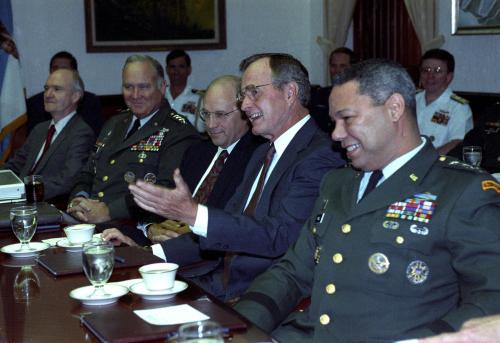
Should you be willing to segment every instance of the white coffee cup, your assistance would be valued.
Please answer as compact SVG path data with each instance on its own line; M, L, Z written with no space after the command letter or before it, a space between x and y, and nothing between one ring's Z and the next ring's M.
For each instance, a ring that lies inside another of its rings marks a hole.
M82 244L92 240L95 228L95 224L78 224L65 227L64 230L68 240L72 244Z
M146 288L151 291L156 291L168 289L172 288L174 285L176 273L179 267L176 263L155 263L153 264L144 265L138 269L143 279Z

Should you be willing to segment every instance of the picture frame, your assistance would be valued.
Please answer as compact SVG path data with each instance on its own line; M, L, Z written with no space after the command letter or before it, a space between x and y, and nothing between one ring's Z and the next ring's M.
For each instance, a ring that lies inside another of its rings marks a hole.
M491 34L500 34L500 1L470 0L452 0L451 12L452 18L452 35L468 35Z
M85 0L86 47L88 52L98 53L111 52L164 51L176 49L193 50L226 49L226 33L225 0L136 0L132 1L124 0Z

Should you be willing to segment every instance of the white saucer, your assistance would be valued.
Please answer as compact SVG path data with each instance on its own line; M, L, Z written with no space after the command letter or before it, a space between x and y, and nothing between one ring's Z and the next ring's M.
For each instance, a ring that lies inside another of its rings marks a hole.
M163 290L153 291L148 290L145 286L144 282L141 281L130 286L129 288L131 292L140 295L143 299L150 300L162 300L170 298L183 291L188 287L187 283L181 281L175 280L173 288Z
M94 297L90 298L89 296L93 293L94 287L92 286L86 286L75 289L70 292L69 296L74 299L81 301L85 305L104 305L111 304L115 302L122 296L129 292L128 288L120 285L110 284L105 284L104 289L107 294L104 296Z
M18 258L26 258L36 256L40 253L39 252L47 249L51 246L49 244L41 242L30 242L29 245L32 250L27 250L17 251L20 249L21 243L13 244L2 247L0 251L4 253L9 254L13 257Z
M57 246L65 248L66 251L71 252L77 252L82 251L83 247L83 243L78 243L76 244L70 243L68 239L67 238L63 238L59 240L58 240L56 244Z

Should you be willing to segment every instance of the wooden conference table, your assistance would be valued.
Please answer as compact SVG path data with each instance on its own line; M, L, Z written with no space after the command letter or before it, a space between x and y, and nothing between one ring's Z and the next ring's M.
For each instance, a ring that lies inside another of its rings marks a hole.
M99 342L98 338L81 323L81 317L90 313L112 309L125 310L131 312L135 309L162 307L196 301L206 301L210 307L221 303L214 299L207 300L207 295L196 285L189 283L189 287L184 291L169 299L157 301L148 301L133 293L129 293L118 300L116 304L101 306L86 306L69 297L70 290L90 284L83 273L56 277L38 264L34 258L14 258L0 252L0 342ZM247 325L247 329L233 333L232 337L226 340L234 342L270 342L269 336L251 324L247 322L228 306L222 305L229 315L244 321ZM110 281L119 281L140 278L137 267L128 267L114 270ZM0 247L17 242L11 230L3 230L0 234ZM50 232L40 232L36 234L32 241L40 241L47 238L60 237L64 235L62 229ZM59 247L48 249L46 253L66 253ZM164 342L164 339L157 339L156 342ZM123 322L124 329L128 322Z

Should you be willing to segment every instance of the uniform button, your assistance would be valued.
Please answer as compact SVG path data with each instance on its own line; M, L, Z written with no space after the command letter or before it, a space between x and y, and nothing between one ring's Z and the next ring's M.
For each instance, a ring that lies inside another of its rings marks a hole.
M109 177L107 176L103 176L102 181L104 182L108 181Z
M315 227L312 228L312 233L315 234L317 233L317 228Z
M337 264L341 263L343 261L343 257L342 254L338 253L337 253L333 255L333 262Z
M326 314L322 314L324 315L321 315L319 319L321 324L324 325L328 325L330 322L330 317Z
M139 159L139 163L143 163L144 161L144 159Z
M98 192L98 194L97 194L99 198L105 197L104 196L104 192Z
M396 239L396 243L399 244L403 244L405 240L404 237L400 236L397 236Z
M110 164L113 165L117 162L113 159L113 160L110 161Z
M439 160L441 161L445 161L446 159L446 157L444 156L440 156Z
M347 234L351 232L351 225L349 224L343 224L341 228L342 232L345 234Z
M335 285L332 283L330 284L329 284L325 287L326 293L331 294L335 293L336 289Z

